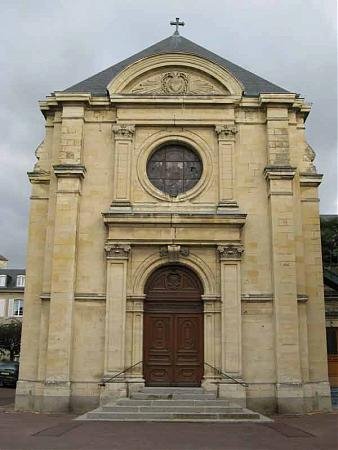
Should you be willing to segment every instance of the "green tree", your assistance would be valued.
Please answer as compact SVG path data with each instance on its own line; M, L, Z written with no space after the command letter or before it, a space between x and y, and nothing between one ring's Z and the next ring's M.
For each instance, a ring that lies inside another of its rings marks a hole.
M13 320L11 321L0 324L0 352L3 353L8 352L10 356L10 360L13 361L15 356L20 353L21 335L21 330L22 326L21 321L17 320Z
M321 236L322 244L323 266L333 269L338 267L338 216L321 216Z

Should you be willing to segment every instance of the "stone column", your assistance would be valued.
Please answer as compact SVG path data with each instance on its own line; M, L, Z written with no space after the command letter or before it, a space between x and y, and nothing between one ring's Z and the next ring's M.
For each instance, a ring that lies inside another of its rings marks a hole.
M218 139L218 149L219 171L219 207L236 207L237 203L234 198L234 154L235 138L237 131L235 125L217 125L215 129Z
M85 174L85 168L77 164L61 164L54 166L54 172L57 178L57 184L53 254L53 262L51 282L50 313L50 318L48 334L45 387L43 409L50 411L65 411L69 410L71 369L74 296L76 277L77 235L79 202L81 186L81 181Z
M130 194L131 178L131 163L132 153L133 137L135 130L135 125L116 124L118 125L113 125L113 131L115 139L114 158L114 171L113 176L114 180L113 197L112 206L129 207L131 202Z
M221 368L223 372L240 381L242 377L242 342L241 329L242 325L241 320L241 285L240 262L241 257L244 250L243 246L239 244L228 244L224 245L218 245L217 250L219 255L221 268L221 300L222 304L221 319L222 324L221 341ZM234 383L231 379L223 378L219 388L220 396L231 400L235 403L245 406L246 402L246 397L245 388L239 384Z

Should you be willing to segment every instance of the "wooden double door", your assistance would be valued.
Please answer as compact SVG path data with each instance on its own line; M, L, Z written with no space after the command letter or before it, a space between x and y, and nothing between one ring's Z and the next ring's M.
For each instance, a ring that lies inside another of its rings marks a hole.
M202 287L198 277L190 270L181 266L166 266L153 273L146 286L146 293L144 319L144 338L143 361L144 375L147 386L199 386L203 375L203 309L201 297Z

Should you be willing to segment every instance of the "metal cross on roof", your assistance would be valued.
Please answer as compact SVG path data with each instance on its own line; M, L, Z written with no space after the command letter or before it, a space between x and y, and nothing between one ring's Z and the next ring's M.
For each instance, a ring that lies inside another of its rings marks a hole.
M174 35L179 35L179 28L177 27L182 26L186 25L185 24L185 22L179 20L178 16L175 21L171 21L170 24L172 26L176 26L176 31L175 29Z

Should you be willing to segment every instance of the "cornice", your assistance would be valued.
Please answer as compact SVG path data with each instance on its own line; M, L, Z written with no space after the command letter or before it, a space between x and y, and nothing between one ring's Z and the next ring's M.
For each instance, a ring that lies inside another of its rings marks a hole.
M292 93L263 93L259 95L259 100L260 104L275 104L273 105L282 104L293 105L296 99L296 94Z
M50 172L46 171L29 171L31 172L27 172L27 173L30 183L35 184L49 184L50 182Z
M136 226L139 225L142 227L146 224L157 224L173 226L174 225L186 226L198 224L201 227L209 227L223 225L231 225L241 227L245 224L247 214L239 212L234 212L232 211L224 214L177 213L128 213L108 211L107 212L102 213L105 224L112 224L113 226L130 225Z
M43 100L39 102L40 109L42 113L46 116L48 111L60 107L65 103L77 104L82 103L92 106L110 106L110 102L107 96L93 96L90 92L84 93L59 92L57 91L52 94L53 95L48 96Z
M294 177L296 173L296 169L295 167L287 166L266 166L264 169L264 175L267 180L292 180Z
M85 166L76 164L59 164L57 165L53 165L54 173L58 178L84 178L86 171L86 170Z
M323 176L323 174L309 173L300 172L300 186L303 187L317 187L321 184Z

